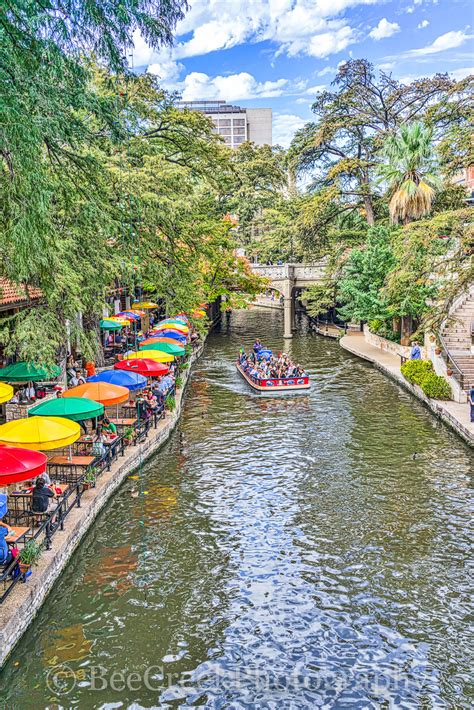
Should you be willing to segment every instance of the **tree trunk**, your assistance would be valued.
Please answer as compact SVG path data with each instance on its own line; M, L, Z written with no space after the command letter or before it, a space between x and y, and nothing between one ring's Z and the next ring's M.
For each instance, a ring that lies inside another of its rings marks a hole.
M375 224L375 216L371 198L368 194L363 196L364 203L364 207L366 215L366 219L370 227Z

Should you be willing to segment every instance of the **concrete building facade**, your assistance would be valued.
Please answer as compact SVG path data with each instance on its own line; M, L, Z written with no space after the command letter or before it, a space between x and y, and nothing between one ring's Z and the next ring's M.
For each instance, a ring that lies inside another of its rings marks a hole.
M258 145L272 145L272 108L243 108L239 106L232 105L220 100L213 101L203 100L204 101L178 102L178 108L199 111L210 117L214 124L216 133L223 137L226 144L232 148L236 148L246 141L251 141Z

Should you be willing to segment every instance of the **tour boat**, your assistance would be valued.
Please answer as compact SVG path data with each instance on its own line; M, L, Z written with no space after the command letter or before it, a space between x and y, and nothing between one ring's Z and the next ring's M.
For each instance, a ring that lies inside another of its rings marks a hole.
M254 377L244 371L239 362L237 360L236 365L238 371L251 387L256 391L269 393L278 392L288 392L298 390L302 390L310 388L309 375L304 375L300 377L276 378L272 378L262 379Z

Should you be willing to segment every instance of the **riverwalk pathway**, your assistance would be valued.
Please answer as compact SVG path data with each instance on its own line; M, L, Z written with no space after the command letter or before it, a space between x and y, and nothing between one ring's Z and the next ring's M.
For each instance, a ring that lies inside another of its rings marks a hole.
M342 337L339 342L342 347L349 352L372 363L376 367L389 376L420 399L440 418L452 428L470 445L474 447L474 423L470 423L470 413L468 403L447 402L428 398L418 386L410 384L402 375L400 369L400 356L380 349L367 342L362 333Z

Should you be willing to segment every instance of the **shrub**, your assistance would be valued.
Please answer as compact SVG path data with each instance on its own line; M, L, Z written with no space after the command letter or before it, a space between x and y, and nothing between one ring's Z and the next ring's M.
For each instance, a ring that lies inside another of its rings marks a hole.
M430 398L444 400L450 400L452 395L451 387L444 377L437 375L433 372L426 375L421 385L424 394Z
M411 383L421 386L424 379L427 375L433 372L433 366L431 361L427 360L411 360L404 363L401 367L401 371L404 377Z
M424 360L411 360L403 364L401 368L401 372L410 383L419 385L426 396L435 399L450 400L452 395L450 386L444 377L438 375L434 372L432 362Z

